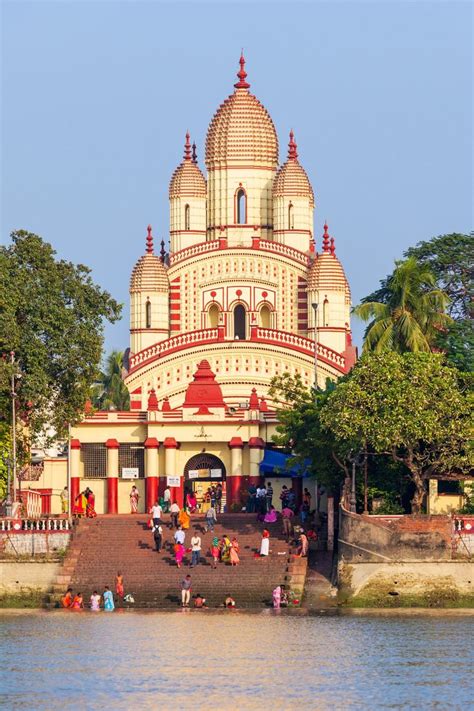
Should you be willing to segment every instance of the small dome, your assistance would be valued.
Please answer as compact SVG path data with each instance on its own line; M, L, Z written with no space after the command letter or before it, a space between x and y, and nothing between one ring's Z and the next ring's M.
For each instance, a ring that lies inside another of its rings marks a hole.
M151 226L149 224L148 231L146 253L138 260L132 272L130 283L130 291L150 291L169 292L169 281L166 269L160 257L153 253L153 239Z
M190 133L186 133L186 138L184 158L182 162L175 170L170 181L169 190L169 195L170 199L174 197L199 197L206 198L207 191L205 178L198 166L195 151L194 149L191 156Z
M323 238L323 251L317 255L309 269L308 276L308 289L313 290L344 291L346 294L346 299L351 300L350 288L342 265L335 253L334 239L329 237L328 232L328 227L325 223L324 228L325 230Z
M314 206L314 193L308 177L304 169L300 164L298 160L297 145L294 141L294 135L291 130L290 137L288 159L280 168L277 173L273 185L273 197L304 197L309 198L312 206Z
M273 168L278 165L278 139L273 122L268 112L258 99L248 91L250 85L246 82L245 59L241 55L240 62L241 68L238 74L239 80L235 85L235 92L228 97L219 107L212 120L209 127L206 140L206 163L209 169L219 162L246 163L263 163Z

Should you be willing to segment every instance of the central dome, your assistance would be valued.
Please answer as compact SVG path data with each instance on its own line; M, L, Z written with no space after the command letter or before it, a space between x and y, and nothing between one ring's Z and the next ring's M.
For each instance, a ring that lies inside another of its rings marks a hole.
M242 54L240 61L240 70L237 75L240 81L235 84L235 91L220 106L214 116L209 127L206 140L206 164L208 169L219 163L245 164L249 165L254 163L274 168L278 166L278 139L273 122L268 112L256 97L248 91L250 85L246 81L245 60Z

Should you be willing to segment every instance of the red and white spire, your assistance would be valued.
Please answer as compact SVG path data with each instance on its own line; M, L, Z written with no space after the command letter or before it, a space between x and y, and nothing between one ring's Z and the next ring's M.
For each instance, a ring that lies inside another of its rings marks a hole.
M235 83L234 86L236 88L242 88L249 89L250 85L246 80L247 74L245 70L245 59L243 53L243 48L242 50L239 62L240 64L240 69L237 75L238 79L239 77L239 82Z

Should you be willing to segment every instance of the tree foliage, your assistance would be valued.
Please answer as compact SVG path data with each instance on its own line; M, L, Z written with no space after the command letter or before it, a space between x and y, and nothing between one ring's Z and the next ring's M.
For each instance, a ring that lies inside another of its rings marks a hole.
M404 257L415 259L420 266L428 268L434 277L437 287L445 293L449 300L446 308L451 320L446 322L443 328L435 333L434 345L445 352L448 360L451 364L463 371L470 372L474 371L474 329L473 325L474 307L474 234L451 233L435 237L431 240L419 242L416 246L410 248L405 252ZM390 284L393 274L382 280L380 288L363 299L361 307L357 307L356 312L369 302L388 305L391 293Z
M474 244L474 233L469 234L453 233L438 236L428 241L423 241L408 250L405 255L415 257L419 263L429 266L435 277L439 287L443 289L449 298L448 313L453 320L446 330L438 334L437 345L446 352L449 362L460 369L471 373L474 369Z
M420 353L392 353L367 354L356 364L349 377L330 394L321 413L321 424L328 429L337 442L363 449L367 443L376 454L389 454L407 467L416 489L412 502L412 510L419 513L424 496L426 480L435 474L450 475L468 473L472 467L472 453L468 448L473 413L471 379L465 374L443 364L443 356L438 354Z
M0 297L0 352L15 352L19 378L17 387L19 416L28 421L29 431L33 437L41 432L46 425L53 426L59 436L64 433L68 423L79 421L92 384L97 376L102 350L104 321L114 322L120 317L121 307L109 294L94 283L86 266L56 259L54 250L38 236L22 230L12 233L12 245L0 248L0 275L2 286ZM4 359L0 364L0 416L6 421L9 417L10 396L8 382L11 365Z
M439 332L445 330L452 319L445 313L448 303L448 299L445 293L435 285L435 277L428 266L419 263L415 257L410 257L405 261L396 262L395 270L382 284L381 289L363 300L352 312L365 321L370 321L365 332L364 350L378 352L386 351L405 352L430 352L435 346Z
M348 464L347 460L348 448L345 442L340 447L330 432L321 427L321 413L334 385L329 383L325 392L306 388L299 375L293 377L288 372L282 375L273 378L269 394L279 404L277 434L272 438L276 444L292 452L293 457L289 462L302 465L325 486L333 490L337 489L344 476L348 474Z
M120 351L112 351L107 357L105 363L105 367L92 389L92 401L94 406L100 409L106 410L112 407L121 410L128 410L130 405L130 398L129 393L123 381L123 368L124 353Z

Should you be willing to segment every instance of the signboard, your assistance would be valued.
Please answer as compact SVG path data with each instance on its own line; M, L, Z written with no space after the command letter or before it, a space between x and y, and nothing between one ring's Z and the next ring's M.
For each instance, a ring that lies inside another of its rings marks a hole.
M167 486L172 487L180 487L180 476L167 476Z
M125 479L138 479L139 477L139 468L137 467L123 467L122 470L122 478Z
M211 478L221 478L222 476L222 469L211 469L210 472Z
M189 470L188 473L189 479L197 479L199 476L199 471L197 470Z

